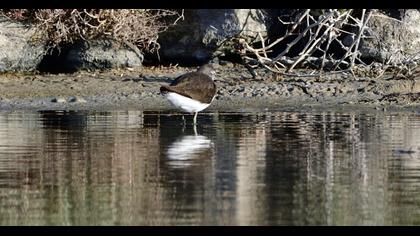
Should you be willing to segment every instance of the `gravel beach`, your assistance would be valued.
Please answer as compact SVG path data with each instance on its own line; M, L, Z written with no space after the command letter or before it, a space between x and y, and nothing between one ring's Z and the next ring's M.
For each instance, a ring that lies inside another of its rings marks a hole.
M379 78L366 78L340 74L328 74L321 77L284 77L273 74L263 69L257 70L259 78L254 79L245 67L229 63L225 65L216 67L216 83L218 90L215 100L206 111L239 111L272 109L281 110L324 109L328 108L341 109L352 109L356 107L362 109L391 110L405 110L416 111L420 104L420 75L410 79L401 79L395 78L391 75L384 75ZM175 67L145 67L138 69L113 70L98 72L83 71L72 74L0 74L0 110L7 110L23 109L28 110L109 110L113 109L126 110L140 109L145 110L173 110L172 106L159 92L159 88L162 84L166 84L179 75L196 69L195 68Z

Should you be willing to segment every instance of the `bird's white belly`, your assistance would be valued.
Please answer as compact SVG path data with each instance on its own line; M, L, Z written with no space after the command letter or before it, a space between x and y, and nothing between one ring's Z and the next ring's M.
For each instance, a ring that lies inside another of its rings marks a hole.
M166 94L166 98L176 107L186 112L190 112L190 113L194 112L198 112L203 110L209 106L211 104L202 103L198 101L192 99L178 94L176 93L170 92Z

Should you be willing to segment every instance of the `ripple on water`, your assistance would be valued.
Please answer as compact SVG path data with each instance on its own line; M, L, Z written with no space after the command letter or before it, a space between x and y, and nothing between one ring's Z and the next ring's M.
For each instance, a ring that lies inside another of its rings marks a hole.
M0 113L0 216L0 225L407 225L420 223L420 158L419 154L420 128L420 116L415 114L395 113L325 112L284 112L267 110L263 112L204 112L199 115L197 128L191 125L192 116L184 113L185 125L180 113L169 111L17 111ZM398 152L394 150L414 150L414 152Z

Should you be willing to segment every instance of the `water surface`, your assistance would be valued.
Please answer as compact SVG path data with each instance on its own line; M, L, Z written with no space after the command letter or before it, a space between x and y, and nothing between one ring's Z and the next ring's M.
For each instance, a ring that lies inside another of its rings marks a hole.
M411 113L297 112L204 113L199 115L196 130L190 125L192 116L186 116L186 126L179 114L166 112L138 111L83 112L45 111L35 112L17 111L0 114L0 225L420 225L420 157L418 148L420 139L420 115Z

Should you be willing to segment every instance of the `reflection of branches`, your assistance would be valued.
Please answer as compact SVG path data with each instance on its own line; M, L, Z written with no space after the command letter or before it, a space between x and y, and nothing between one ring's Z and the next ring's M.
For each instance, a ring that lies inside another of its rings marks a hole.
M239 41L243 48L242 56L248 64L254 64L254 68L260 65L271 71L285 75L289 75L297 65L306 65L311 64L322 70L339 71L340 67L350 70L354 67L356 60L360 62L359 44L364 35L367 23L371 17L372 11L366 14L366 9L362 9L362 15L360 19L356 18L352 16L353 10L349 10L341 11L337 9L329 9L324 13L317 17L313 16L310 10L306 9L297 15L294 20L287 22L279 21L286 25L290 25L290 30L270 44L266 46L264 41L260 35L262 47L258 48L250 45L244 40ZM290 38L295 37L283 50L272 57L268 56L268 50ZM330 46L334 43L340 46L344 51L344 55L338 60L331 55ZM305 42L305 44L297 56L293 57L286 56L290 51L291 48L301 42ZM347 47L342 41L347 36L353 38L351 45ZM355 33L344 30L344 26L356 28ZM296 29L301 29L303 30L296 35ZM321 56L315 56L315 53L321 53ZM249 53L253 56L252 58Z

